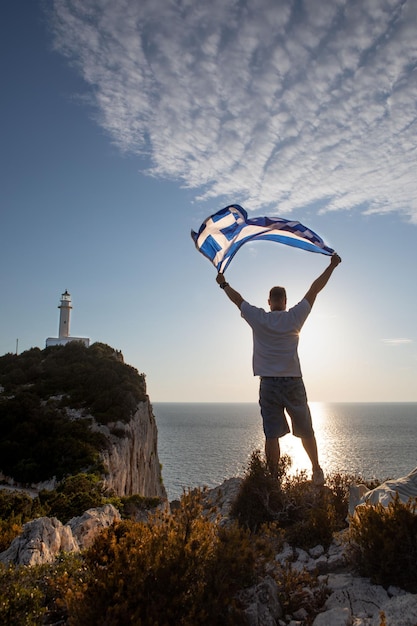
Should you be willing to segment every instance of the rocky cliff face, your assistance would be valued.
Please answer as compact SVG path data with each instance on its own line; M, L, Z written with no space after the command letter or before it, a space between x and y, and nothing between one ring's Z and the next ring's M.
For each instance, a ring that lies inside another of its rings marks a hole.
M106 486L114 490L117 495L122 496L136 494L148 497L156 496L166 498L166 492L162 482L161 470L157 448L157 427L151 404L148 399L139 403L131 420L126 423L119 421L111 423L107 425L97 424L93 427L105 435L109 442L109 448L101 453L102 459L108 473L105 480Z

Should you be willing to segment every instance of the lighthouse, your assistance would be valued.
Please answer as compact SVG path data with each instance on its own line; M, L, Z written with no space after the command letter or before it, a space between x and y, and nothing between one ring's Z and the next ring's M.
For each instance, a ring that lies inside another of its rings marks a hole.
M82 342L87 348L89 345L90 339L85 337L72 337L70 334L70 318L72 307L71 295L70 295L67 290L61 295L60 305L57 307L60 309L58 338L51 337L46 339L46 347L61 345L65 345L70 342L77 341Z
M70 312L72 308L71 303L71 297L67 290L62 294L59 309L60 309L59 332L59 339L66 338L70 336Z

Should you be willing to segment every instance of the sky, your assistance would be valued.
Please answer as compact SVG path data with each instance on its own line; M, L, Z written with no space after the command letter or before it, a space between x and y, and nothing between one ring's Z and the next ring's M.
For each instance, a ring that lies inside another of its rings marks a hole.
M106 343L123 353L126 362L145 374L151 402L257 402L258 382L251 370L252 345L251 330L215 282L216 268L196 250L190 235L210 215L231 203L241 204L252 217L265 215L297 220L315 230L343 259L319 297L301 333L299 353L309 400L319 402L417 402L417 243L417 0L83 0L5 0L0 7L0 69L2 86L0 125L0 354L45 346L45 340L58 334L60 296L66 289L72 295L71 334ZM272 285L286 286L289 306L298 302L329 262L328 257L269 242L243 245L226 272L227 281L251 303L266 308L268 292Z

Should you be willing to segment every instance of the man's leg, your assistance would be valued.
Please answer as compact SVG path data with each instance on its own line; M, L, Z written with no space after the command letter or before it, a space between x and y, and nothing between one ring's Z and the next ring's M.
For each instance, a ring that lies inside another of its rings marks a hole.
M312 464L313 476L313 481L316 485L321 486L324 484L324 475L319 463L318 458L317 444L314 434L312 437L306 438L302 438L302 444L308 455Z
M278 470L280 455L280 451L279 438L266 438L265 443L265 452L268 468L272 476L276 478L278 475Z

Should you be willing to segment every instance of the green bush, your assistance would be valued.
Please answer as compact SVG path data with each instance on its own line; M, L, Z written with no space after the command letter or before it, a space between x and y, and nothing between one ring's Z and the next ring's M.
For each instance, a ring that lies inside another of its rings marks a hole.
M237 601L232 600L239 590L255 581L256 548L252 545L249 533L235 525L223 529L202 515L201 494L184 494L179 508L171 514L157 512L147 524L138 522L124 521L103 532L85 556L92 579L82 598L70 605L71 626L118 626L122 624L182 624L183 626L241 624L242 618Z
M37 498L32 498L23 492L4 489L0 489L0 552L6 550L14 538L19 535L22 529L22 525L28 521L42 514L42 509Z
M81 473L76 475L67 477L58 486L56 490L50 491L43 491L39 493L39 498L44 514L50 517L56 517L64 524L68 522L72 517L80 516L87 510L91 508L101 507L108 502L103 485L102 480L96 475Z
M23 389L7 402L0 402L0 427L2 434L0 445L0 469L7 475L24 484L39 482L55 476L58 480L68 474L74 474L85 468L97 463L99 450L105 447L106 441L101 433L92 432L90 428L91 422L86 419L71 420L62 409L57 408L54 403L44 403L32 390Z
M122 518L135 520L142 513L147 511L154 510L164 501L158 497L147 497L136 494L128 496L123 496L119 498L114 497L109 499L119 511Z
M68 624L68 602L75 603L85 590L89 574L80 555L69 554L61 556L54 563L29 567L23 566L4 565L0 562L0 624L7 626L41 626L45 624Z
M352 555L362 575L370 577L373 582L386 586L395 585L413 593L417 593L417 498L410 499L408 503L402 503L398 496L385 508L382 504L372 505L368 504L357 508L350 521L350 536L352 544Z

